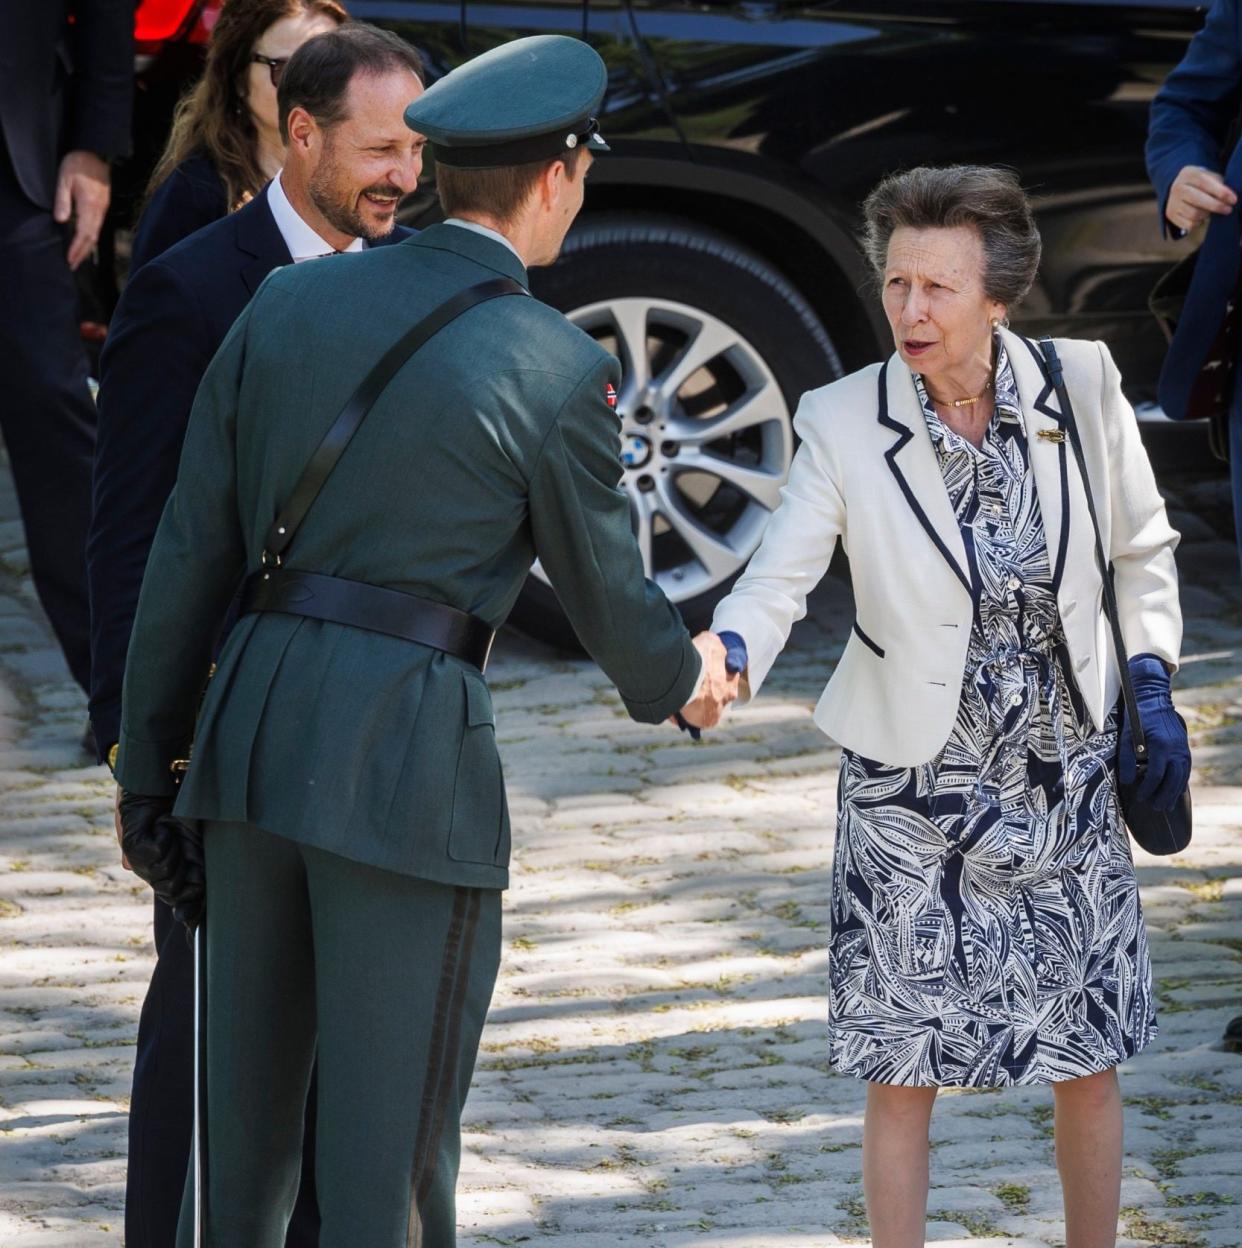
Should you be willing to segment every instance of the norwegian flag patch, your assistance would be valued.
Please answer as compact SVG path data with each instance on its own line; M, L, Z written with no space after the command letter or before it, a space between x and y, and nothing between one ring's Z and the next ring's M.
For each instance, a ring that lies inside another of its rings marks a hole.
M606 383L605 390L605 400L608 407L615 409L617 404L617 394L614 386L610 383Z

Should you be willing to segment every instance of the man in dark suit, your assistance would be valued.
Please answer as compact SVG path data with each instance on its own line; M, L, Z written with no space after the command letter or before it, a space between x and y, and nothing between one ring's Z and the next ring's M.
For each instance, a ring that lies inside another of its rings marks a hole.
M129 151L133 71L133 0L43 0L0 4L0 288L8 295L0 304L0 375L4 380L0 422L21 507L34 584L75 679L86 689L89 681L89 621L84 550L90 514L90 480L95 418L87 383L88 365L78 329L77 296L72 273L94 249L110 196L109 160Z
M1147 146L1147 168L1159 196L1162 231L1177 239L1208 222L1182 313L1161 373L1158 396L1167 414L1178 419L1205 414L1204 403L1218 402L1222 383L1229 406L1229 446L1236 536L1242 554L1242 392L1237 385L1239 337L1225 317L1242 299L1240 253L1242 238L1237 204L1242 188L1242 142L1236 141L1242 94L1242 0L1214 0L1204 25L1153 100ZM1225 1048L1242 1053L1242 1014L1226 1025ZM1231 151L1225 150L1231 134L1236 139Z
M1221 377L1231 385L1224 402L1231 402L1230 437L1236 524L1242 547L1242 419L1235 385L1237 336L1224 334L1227 307L1238 298L1240 237L1237 204L1242 185L1242 143L1225 150L1242 105L1242 0L1214 0L1201 30L1192 40L1182 61L1171 73L1153 100L1146 154L1148 170L1159 197L1161 226L1166 236L1178 238L1208 222L1182 313L1161 374L1158 396L1166 412L1177 420L1204 414L1219 392ZM1205 366L1224 349L1231 357L1212 370Z
M280 81L279 107L288 146L285 168L261 196L236 213L204 228L145 265L132 277L118 305L102 359L94 514L88 550L93 624L92 722L102 751L117 742L123 671L142 578L154 532L177 475L184 433L199 381L229 328L269 272L287 264L398 241L412 232L393 225L398 198L416 188L424 141L403 124L404 106L421 93L421 63L415 51L391 34L358 24L310 40L290 61ZM157 965L141 1017L131 1109L126 1241L130 1248L165 1248L174 1238L190 1143L192 1120L192 957L183 932L163 902L155 901ZM287 1241L300 1246L318 1241L313 1192L307 1183Z

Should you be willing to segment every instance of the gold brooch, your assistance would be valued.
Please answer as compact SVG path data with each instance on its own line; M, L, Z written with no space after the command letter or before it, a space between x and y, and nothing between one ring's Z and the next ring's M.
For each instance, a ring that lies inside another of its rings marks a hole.
M1064 431L1059 429L1042 429L1037 432L1037 437L1044 440L1055 443L1061 443L1065 441L1066 436Z

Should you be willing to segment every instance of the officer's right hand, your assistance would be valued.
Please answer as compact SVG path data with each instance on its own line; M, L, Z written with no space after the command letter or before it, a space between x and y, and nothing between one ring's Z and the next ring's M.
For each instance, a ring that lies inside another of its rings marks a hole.
M703 674L696 698L681 710L680 714L688 724L699 729L715 727L729 704L736 700L740 690L740 675L730 667L728 649L717 635L705 630L692 639L703 663Z
M1225 215L1232 211L1239 198L1217 173L1199 166L1188 165L1182 168L1173 182L1167 202L1165 215L1169 222L1180 229L1187 231L1194 229L1214 214Z

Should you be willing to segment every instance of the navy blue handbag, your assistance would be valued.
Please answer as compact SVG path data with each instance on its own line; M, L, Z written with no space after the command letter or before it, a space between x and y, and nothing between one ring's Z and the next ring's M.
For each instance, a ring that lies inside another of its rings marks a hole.
M1154 855L1169 855L1182 851L1189 845L1192 834L1192 804L1188 786L1170 811L1161 811L1137 795L1148 765L1147 744L1128 664L1128 657L1121 629L1113 581L1112 567L1105 552L1078 431L1060 360L1051 339L1040 341L1048 376L1056 391L1080 474L1094 531L1096 558L1102 578L1104 605L1120 670L1122 693L1131 730L1137 766L1134 780L1128 784L1117 783L1121 814L1134 840L1145 850Z

